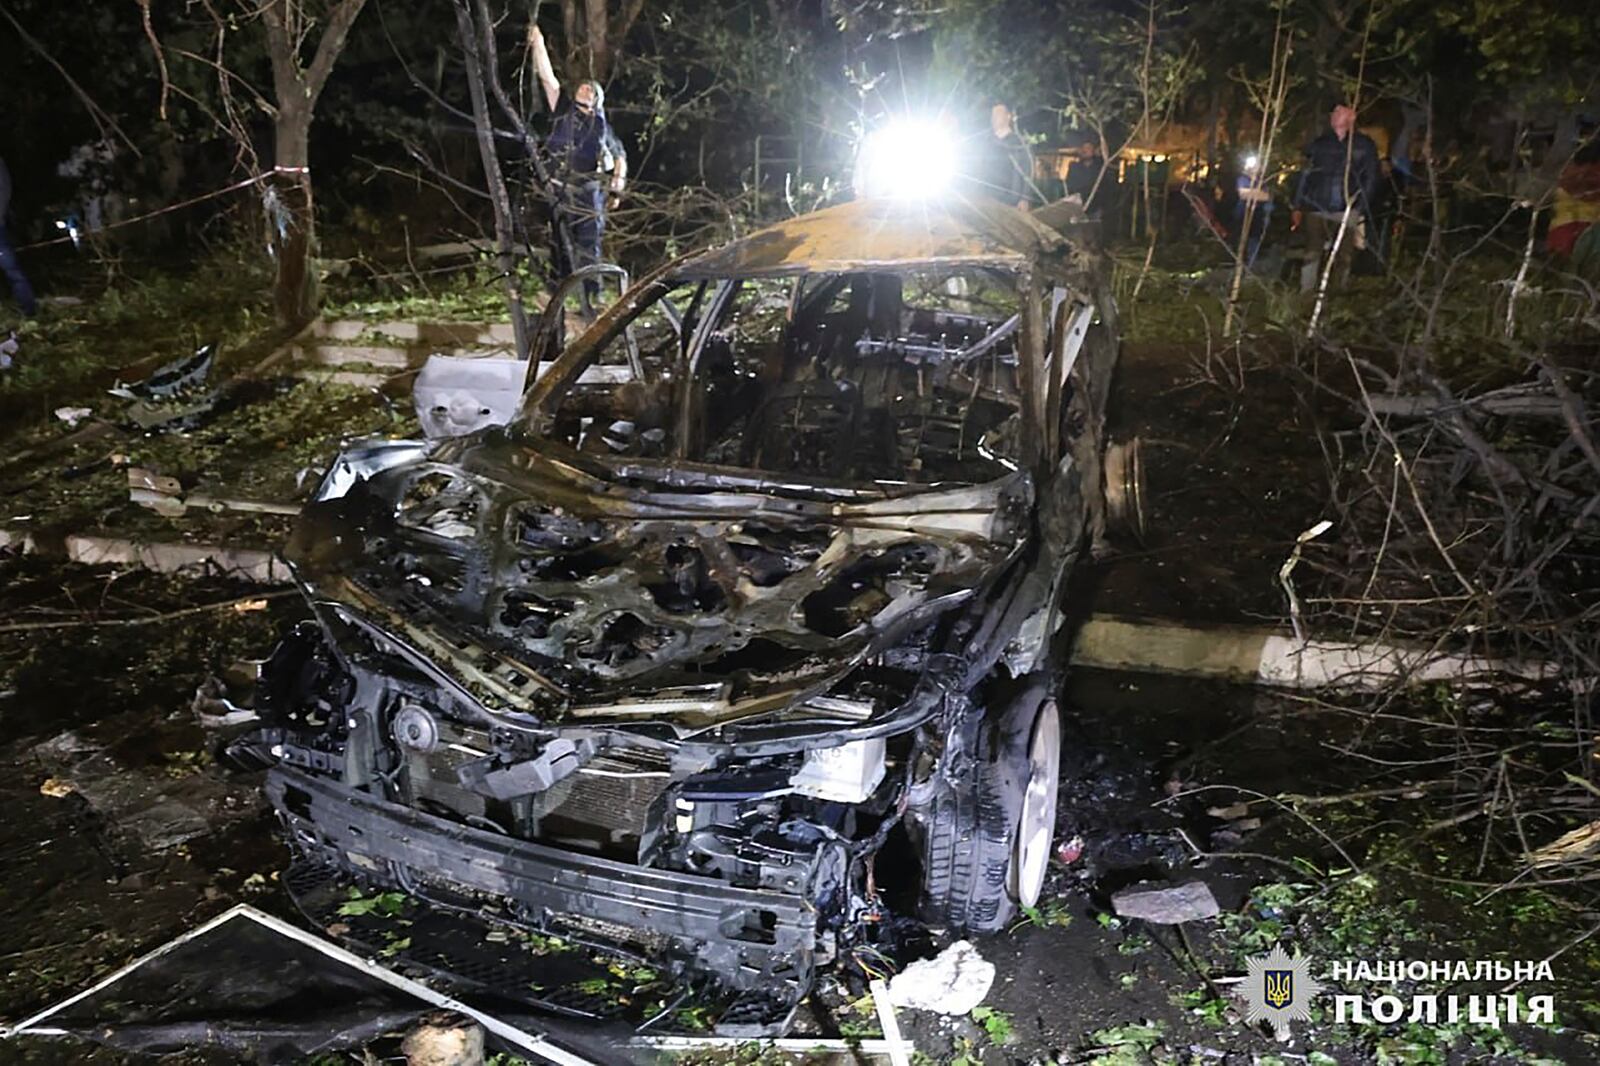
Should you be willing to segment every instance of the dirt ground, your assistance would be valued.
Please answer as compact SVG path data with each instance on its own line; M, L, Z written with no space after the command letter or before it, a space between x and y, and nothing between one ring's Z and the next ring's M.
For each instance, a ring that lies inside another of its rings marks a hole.
M1427 697L1382 719L1341 704L1186 680L1078 671L1072 675L1057 840L1072 844L1058 856L1038 911L978 945L1000 975L980 1015L903 1017L929 1062L1270 1063L1600 1062L1600 938L1582 937L1598 917L1583 900L1530 886L1490 893L1471 823L1430 830L1453 815L1446 796L1410 795L1395 760L1433 709ZM89 570L33 558L0 558L0 788L8 805L0 835L0 1018L17 1020L239 901L291 916L276 878L287 858L252 780L215 767L187 708L205 674L240 656L260 656L301 609L295 599L224 581ZM1238 377L1196 345L1142 341L1127 346L1117 430L1144 438L1150 485L1150 533L1083 570L1081 609L1196 621L1278 621L1284 608L1274 577L1296 535L1321 517L1320 457L1285 373L1255 362ZM1508 1029L1333 1025L1326 1008L1287 1045L1244 1023L1230 991L1250 956L1282 940L1317 959L1553 959L1558 1025ZM197 472L224 480L252 454L231 449L241 441L287 458L270 468L275 488L335 431L293 433L294 408L282 416L259 411L199 434ZM1206 883L1222 906L1220 918L1167 928L1114 917L1110 894L1144 880ZM127 503L114 473L97 469L79 519L106 529L152 518ZM122 1062L111 1053L35 1041L0 1042L0 1063ZM353 424L380 429L392 412L377 399L341 398ZM842 1032L871 1032L871 1021L837 1000L822 1006ZM742 1052L690 1061L758 1061ZM246 540L271 531L240 527L230 531ZM79 625L85 611L117 625ZM1483 709L1487 722L1516 708Z
M1358 720L1291 697L1219 684L1084 670L1070 681L1058 840L1082 842L1052 872L1039 913L977 946L999 971L983 1020L904 1014L917 1046L935 1062L1284 1062L1317 1050L1344 1062L1432 1062L1433 1049L1399 1036L1320 1023L1285 1046L1240 1022L1226 982L1267 939L1385 959L1402 943L1405 957L1540 958L1559 948L1568 916L1538 912L1463 936L1461 902L1400 870L1353 879L1316 831L1327 832L1362 864L1387 862L1366 831L1370 820L1300 814L1286 803L1260 806L1257 828L1223 808L1252 795L1331 795L1361 791L1376 777L1370 764L1327 756L1361 729ZM13 1020L74 990L240 900L288 916L275 876L286 859L249 779L231 779L207 764L186 713L190 684L203 663L257 647L271 625L295 614L294 601L273 601L268 609L153 630L140 639L51 641L11 668L2 719L17 738L0 753L11 815L0 826L0 956L7 960L0 999ZM1112 917L1109 895L1125 885L1146 880L1207 883L1224 911L1220 919L1163 928ZM1536 1053L1543 1061L1594 1062L1600 1047L1574 1030L1493 1032L1505 1062ZM1555 960L1569 1024L1600 1021L1592 993L1600 956L1579 951ZM0 1042L0 1062L123 1061L106 1051L87 1056L52 1042ZM159 604L158 579L132 575L119 595ZM14 562L5 563L8 587L54 579ZM1461 1061L1483 1061L1497 1049L1461 1032ZM240 590L216 585L182 591L205 602L229 602ZM49 781L78 781L77 791L57 796L40 792ZM69 575L82 593L105 577L86 571ZM1384 807L1382 819L1405 819L1404 802ZM193 827L171 809L179 804L201 816ZM829 1006L846 1032L852 1016L835 1002Z

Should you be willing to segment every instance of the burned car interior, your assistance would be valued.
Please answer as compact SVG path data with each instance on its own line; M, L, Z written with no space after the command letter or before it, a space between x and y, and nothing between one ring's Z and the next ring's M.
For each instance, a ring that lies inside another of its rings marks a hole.
M344 450L285 550L316 619L289 632L264 665L254 698L261 721L230 746L237 762L270 769L267 788L297 855L292 887L338 879L401 889L445 907L488 913L528 929L636 952L737 996L717 1027L732 1036L781 1034L820 968L894 949L896 915L909 910L941 929L992 932L1037 897L1053 829L1060 740L1052 650L1071 564L1106 527L1104 415L1118 343L1106 269L1087 237L995 205L928 215L861 200L799 218L663 268L632 287L533 382L514 423L439 442L361 441Z
M622 329L611 345L639 355L640 379L633 379L631 363L601 350L590 376L605 366L631 379L624 384L582 388L563 405L553 436L579 448L619 454L676 456L694 462L769 472L915 484L987 481L1016 466L1017 450L1016 338L1020 317L1011 279L993 271L910 274L887 272L804 276L792 279L731 279L718 291L710 280L680 283L661 300L683 299L688 310ZM710 292L713 318L692 364L679 422L670 426L659 402L652 407L648 381L671 377L689 342Z

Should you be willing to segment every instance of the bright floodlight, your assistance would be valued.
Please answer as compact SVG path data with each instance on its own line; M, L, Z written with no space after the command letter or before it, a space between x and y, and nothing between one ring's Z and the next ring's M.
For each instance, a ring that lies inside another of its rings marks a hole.
M1260 160L1257 154L1252 153L1245 156L1243 163L1244 169L1248 172L1254 172L1260 164Z
M858 194L867 197L882 197L905 200L925 201L939 197L949 190L956 173L956 149L954 133L945 125L930 119L901 119L880 127L864 139L858 160L856 186Z

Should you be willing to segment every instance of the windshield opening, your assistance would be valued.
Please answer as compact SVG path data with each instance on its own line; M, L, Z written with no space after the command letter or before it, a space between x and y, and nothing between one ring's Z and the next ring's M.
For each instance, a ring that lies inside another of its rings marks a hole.
M1017 365L1021 299L1014 274L970 267L939 270L873 271L735 280L718 287L714 296L694 283L671 285L590 350L566 391L547 404L544 435L597 454L646 458L665 457L756 472L854 482L975 483L1003 476L1019 462L1021 433Z

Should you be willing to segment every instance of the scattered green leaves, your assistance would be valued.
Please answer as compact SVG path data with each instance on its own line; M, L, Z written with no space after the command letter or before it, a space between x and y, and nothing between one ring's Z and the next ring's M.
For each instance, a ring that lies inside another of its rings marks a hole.
M1025 926L1031 926L1041 928L1065 928L1071 924L1072 917L1065 903L1059 900L1050 900L1042 906L1025 906L1021 908L1022 918L1013 925L1011 931L1015 931Z
M973 1021L982 1027L989 1039L995 1044L1004 1045L1010 1041L1013 1031L1011 1015L985 1006L978 1006L972 1010L970 1016Z
M396 892L386 892L367 897L357 888L353 886L348 889L348 899L339 906L337 913L344 917L359 917L373 915L387 918L398 917L405 913L408 899L404 893Z
M1090 1061L1095 1066L1144 1066L1149 1060L1151 1053L1161 1042L1165 1029L1159 1021L1125 1025L1100 1030L1091 1034L1092 1054Z
M1216 996L1208 987L1183 993L1173 997L1175 1003L1193 1015L1197 1016L1208 1026L1219 1028L1226 1024L1229 1006L1226 1000Z

